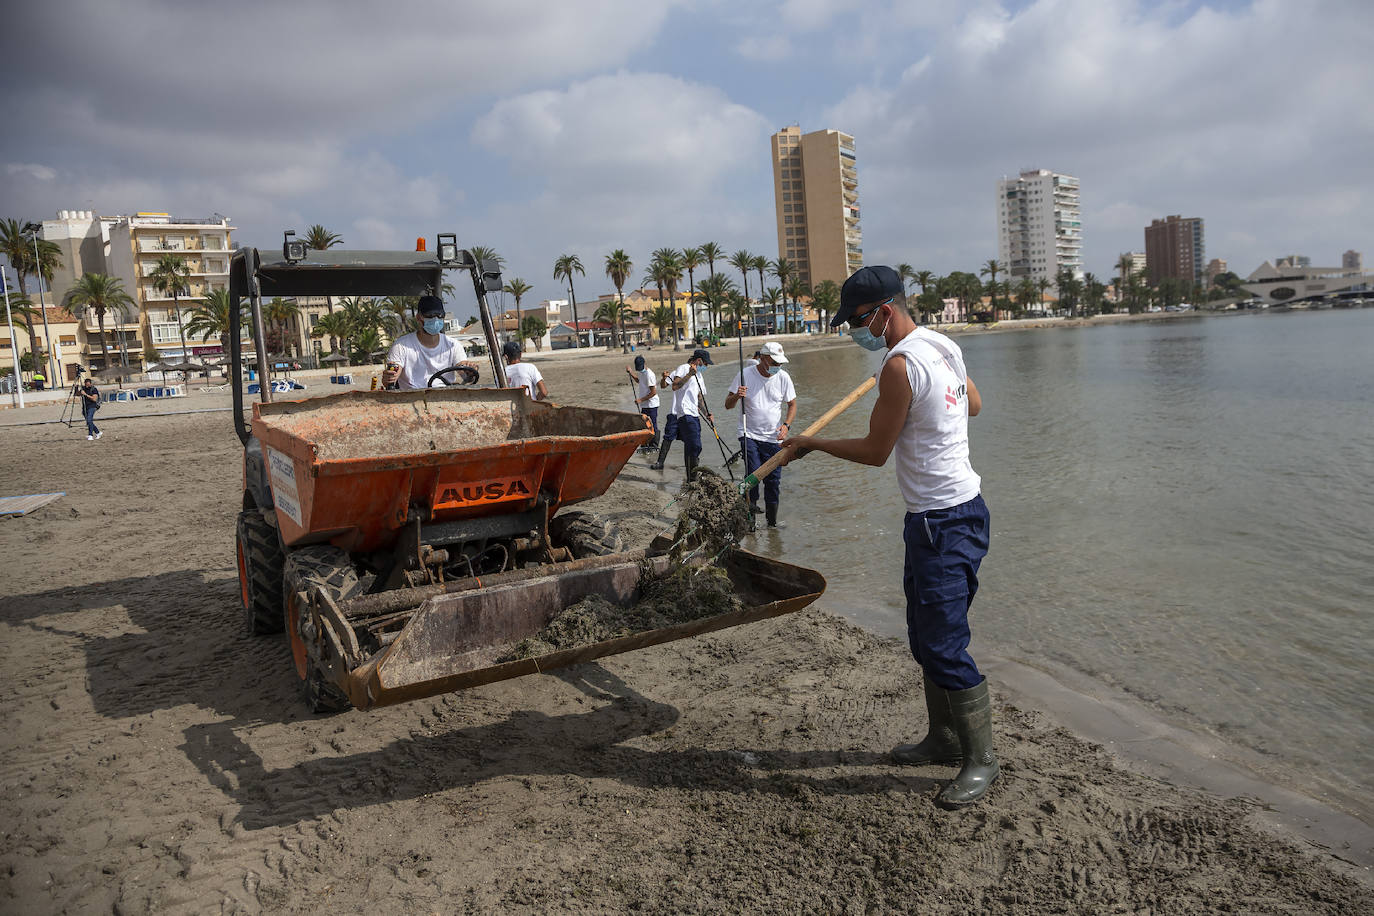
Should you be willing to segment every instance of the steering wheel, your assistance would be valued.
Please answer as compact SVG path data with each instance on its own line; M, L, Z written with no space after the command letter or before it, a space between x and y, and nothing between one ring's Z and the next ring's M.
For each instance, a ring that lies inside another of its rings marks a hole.
M426 387L431 388L436 387L436 381L442 382L442 386L449 386L449 383L440 377L450 373L455 373L459 378L457 384L470 385L476 384L480 380L480 375L477 369L470 366L456 365L435 372L429 377Z

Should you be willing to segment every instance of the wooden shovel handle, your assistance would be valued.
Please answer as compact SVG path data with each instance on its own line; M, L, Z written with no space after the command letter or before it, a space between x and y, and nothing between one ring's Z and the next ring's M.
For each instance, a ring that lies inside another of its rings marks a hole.
M844 398L806 428L801 435L809 436L817 433L836 417L849 408L876 385L876 376L871 376ZM744 486L752 486L772 472L787 456L787 450L782 450L760 466L749 476L753 481L746 480Z

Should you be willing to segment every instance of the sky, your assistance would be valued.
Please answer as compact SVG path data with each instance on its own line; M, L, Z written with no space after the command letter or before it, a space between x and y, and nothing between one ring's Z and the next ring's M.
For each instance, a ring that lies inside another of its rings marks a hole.
M1143 250L1143 226L1170 213L1204 218L1207 252L1244 276L1267 259L1297 252L1329 265L1352 247L1374 262L1374 4L1365 0L928 2L924 0L621 0L367 3L354 0L198 4L160 0L58 0L19 5L6 16L1 94L8 127L0 141L0 218L51 219L59 209L230 216L236 243L278 249L283 231L323 223L352 248L411 248L416 237L456 231L460 244L493 246L533 289L526 302L564 295L551 270L560 254L578 254L587 271L578 299L613 290L603 271L606 254L623 247L641 275L653 249L714 243L777 257L769 135L787 125L843 131L856 137L865 263L905 263L940 274L978 268L997 253L995 182L1028 167L1068 173L1081 181L1084 269L1109 277L1121 252Z

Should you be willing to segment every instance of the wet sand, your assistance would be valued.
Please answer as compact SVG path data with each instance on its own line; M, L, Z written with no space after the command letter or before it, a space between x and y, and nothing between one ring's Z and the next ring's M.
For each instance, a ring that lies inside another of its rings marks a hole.
M1371 912L1374 904L1367 871L1347 865L1348 851L1295 842L1264 829L1265 805L1251 797L1216 795L1148 776L1059 726L1053 714L1001 693L994 720L1004 776L975 810L946 813L932 799L951 768L890 766L885 750L918 734L924 714L919 679L904 646L844 623L823 600L800 614L403 706L315 718L302 709L285 640L241 633L232 529L240 498L240 452L227 411L159 417L154 412L227 406L225 392L196 393L182 400L111 405L102 411L103 440L88 443L78 426L30 425L0 429L0 495L67 490L66 497L26 518L0 521L5 732L0 748L0 897L7 912L397 911L448 912L686 912ZM557 402L624 407L630 401L620 354L537 358ZM585 506L617 519L629 543L642 544L672 522L646 462L636 458L606 496ZM5 424L57 416L56 406L0 415ZM656 370L681 361L657 348L646 355Z

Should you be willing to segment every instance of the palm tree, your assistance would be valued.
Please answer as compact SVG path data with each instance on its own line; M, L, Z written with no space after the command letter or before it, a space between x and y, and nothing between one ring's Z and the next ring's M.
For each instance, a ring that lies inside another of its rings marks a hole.
M411 325L411 320L418 305L418 296L391 295L384 298L381 303L387 333L394 339L408 332Z
M47 282L50 290L53 273L62 263L60 248L55 243L37 238L37 259L35 259L35 235L40 227L35 223L19 223L16 219L7 218L0 221L0 253L5 255L16 272L21 296L27 297L26 276L39 275ZM38 354L43 352L35 327L30 320L28 327L31 353Z
M288 348L287 336L289 332L289 327L293 320L301 314L301 310L294 299L284 299L280 297L274 297L271 301L263 306L263 317L270 327L276 330L281 353L286 356ZM293 338L290 342L292 346L297 346L297 341Z
M189 268L184 258L169 254L161 256L149 277L155 290L165 295L170 294L174 301L173 311L176 317L182 350L183 361L189 359L179 301L180 294L189 291Z
M624 321L625 310L623 292L623 287L633 270L633 262L629 255L622 249L617 249L605 257L605 273L611 279L619 297L620 305L619 314L622 346L623 352L628 352L628 343L625 332Z
M521 278L516 277L507 282L503 287L503 291L510 294L514 297L517 314L517 337L523 350L524 337L523 332L523 315L521 309L521 301L523 296L533 288Z
M793 275L788 283L787 292L792 302L793 309L796 314L798 323L802 323L800 299L811 294L807 283L798 275Z
M120 319L117 325L127 319L127 310L135 302L124 289L119 278L97 273L88 273L83 275L68 292L65 298L65 305L76 318L82 319L87 312L94 311L97 319L103 363L107 368L110 364L104 331L104 319L107 311L113 311ZM127 352L123 352L122 365L127 366ZM123 334L121 330L120 335L121 350L123 351Z
M828 327L830 317L839 305L840 301L840 287L832 280L823 280L814 287L812 294L813 306L817 309L823 328Z
M661 303L652 309L647 316L649 322L657 331L660 342L665 341L665 331L673 321L674 310Z
M779 288L783 295L784 314L787 310L787 291L790 278L795 274L795 266L786 258L780 256L777 260L771 263L769 269L779 281ZM779 328L781 334L781 327L777 323L777 319L775 314L775 327Z
M910 284L915 280L916 272L910 264L902 263L897 265L896 269L900 280L902 281L904 290L909 292Z
M761 296L762 303L768 306L773 318L773 324L775 333L780 333L778 321L778 309L780 304L785 308L785 298L780 288L773 287L769 287Z
M343 243L342 237L330 231L320 224L313 224L302 238L310 249L324 251ZM326 296L327 313L333 313L332 296Z
M979 276L989 276L989 288L991 291L991 304L995 318L998 303L997 302L997 274L1003 270L1003 266L995 259L989 259L979 271Z
M743 289L742 294L747 301L749 297L748 272L753 269L754 261L754 255L746 250L742 249L734 253L729 260L728 263L740 271L743 278Z
M662 248L653 252L651 274L657 283L662 276L662 284L666 288L673 314L672 327L674 351L681 350L681 345L677 317L676 298L677 286L680 281L683 268L680 252L672 248ZM657 274L652 274L655 268L659 269Z
M720 315L724 312L730 296L737 292L737 288L731 279L722 274L712 274L698 286L698 294L706 303L714 329L719 327L718 320Z
M694 277L694 270L702 265L704 257L700 247L688 247L681 252L682 267L687 271L689 279L689 311L695 332L696 318L696 287Z
M222 349L226 344L224 338L230 331L230 317L231 297L227 288L218 288L210 291L203 300L189 309L190 315L184 328L188 334L199 335L202 341L208 341L212 335L220 338ZM241 327L243 326L242 317L245 309L240 305Z
M585 272L579 257L574 254L562 254L556 260L553 273L554 278L566 281L569 289L573 315L573 323L575 331L573 338L575 347L580 347L580 330L578 324L577 304L573 281L573 274L585 276Z
M603 321L611 325L611 337L610 348L618 346L623 338L623 316L624 308L623 301L612 297L600 303L592 316L592 321Z
M311 336L317 338L328 336L332 353L339 352L339 341L347 338L349 332L347 316L342 312L327 314L319 317L311 331Z
M1042 312L1044 304L1044 293L1054 285L1048 278L1042 276L1035 280L1035 284L1038 294L1038 303Z
M716 272L714 265L717 260L724 260L725 256L723 249L714 242L707 242L699 246L702 256L706 261L708 265L708 272L710 276L714 277Z
M759 280L758 290L761 297L765 286L764 272L768 270L769 264L768 259L761 255L757 255L752 258L752 263L753 269L757 272Z

